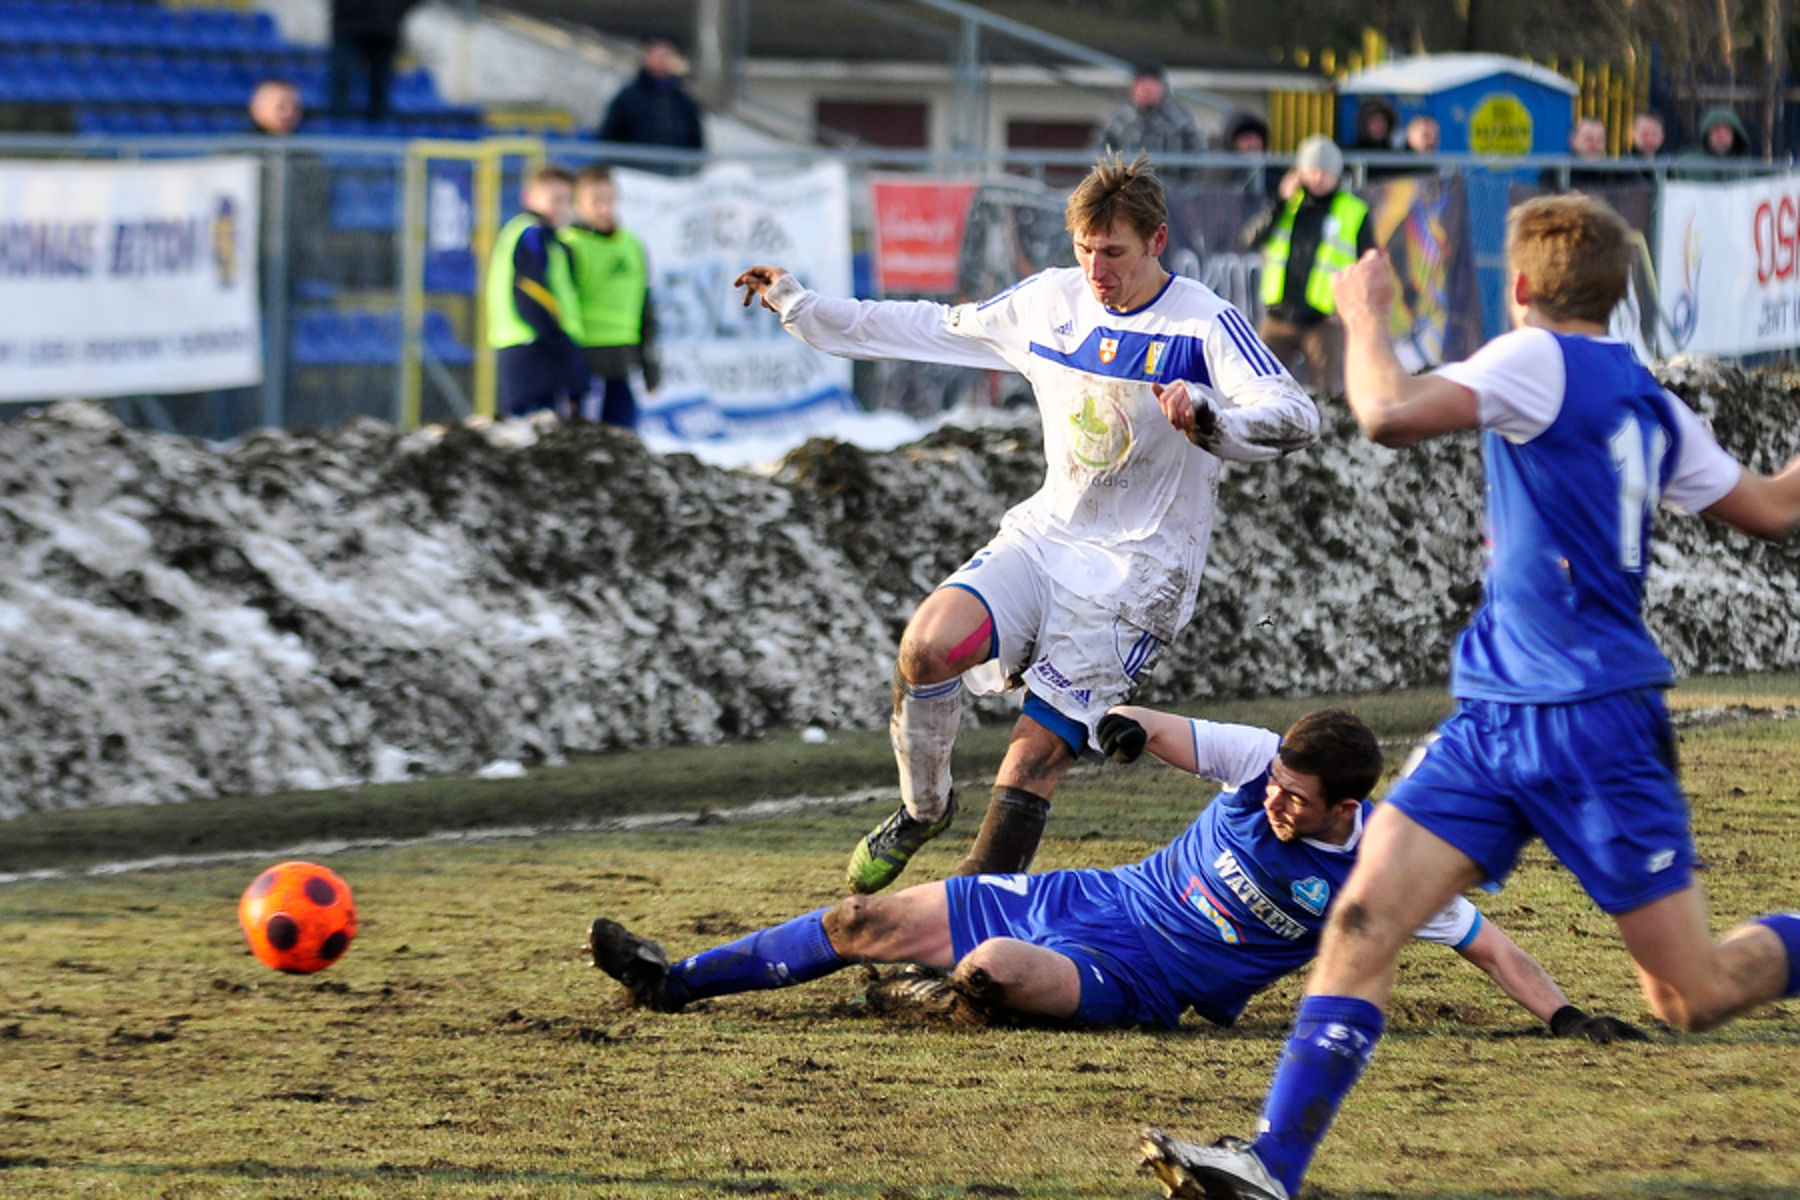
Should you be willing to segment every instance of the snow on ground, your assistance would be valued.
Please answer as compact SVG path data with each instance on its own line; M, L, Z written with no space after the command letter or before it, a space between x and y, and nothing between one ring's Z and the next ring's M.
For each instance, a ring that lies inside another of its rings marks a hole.
M885 722L892 647L912 606L993 532L1003 511L1042 481L1041 435L1028 413L966 413L934 431L892 415L870 415L802 445L691 446L670 454L610 428L502 421L407 433L365 420L326 434L263 432L221 447L121 427L96 408L74 405L0 426L0 749L0 813L270 791L524 766L618 748L750 738L777 727L870 728ZM1229 469L1197 619L1163 658L1148 698L1371 689L1442 681L1450 640L1479 597L1478 453L1472 437L1396 453L1366 443L1332 401L1321 445L1274 464ZM1655 627L1682 672L1785 669L1800 664L1800 556L1691 519L1670 518L1651 580ZM1795 396L1776 379L1682 363L1669 376L1734 451L1769 471L1800 450Z

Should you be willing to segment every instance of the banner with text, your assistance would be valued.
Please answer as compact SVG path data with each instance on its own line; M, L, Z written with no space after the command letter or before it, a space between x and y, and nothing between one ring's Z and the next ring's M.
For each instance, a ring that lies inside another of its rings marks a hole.
M263 376L257 277L259 215L257 163L251 158L93 164L37 162L0 164L0 401L191 392L256 384Z
M1662 192L1656 258L1661 317L1672 349L1692 354L1735 355L1800 347L1800 174L1729 183L1667 183Z
M759 264L785 267L811 288L829 296L850 296L852 280L847 172L841 163L827 163L787 176L770 175L741 164L722 164L685 178L616 169L620 223L642 239L649 261L659 329L658 342L663 373L660 389L640 407L645 429L691 439L811 428L827 413L860 409L852 391L852 364L847 360L812 350L784 331L775 315L756 305L746 308L732 282L746 267Z
M956 292L963 239L976 191L974 183L889 178L871 181L874 230L876 285L878 293L945 294Z

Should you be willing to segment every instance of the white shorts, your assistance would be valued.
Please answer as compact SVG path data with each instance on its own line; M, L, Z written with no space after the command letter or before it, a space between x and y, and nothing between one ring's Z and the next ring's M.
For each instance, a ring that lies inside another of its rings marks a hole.
M1046 714L1028 701L1026 711L1074 746L1081 741L1090 749L1094 727L1109 708L1127 702L1158 659L1164 644L1152 634L1051 580L1025 537L1002 534L978 552L940 585L965 588L981 600L994 622L997 656L967 671L964 685L977 694L995 694L1023 686L1052 713Z

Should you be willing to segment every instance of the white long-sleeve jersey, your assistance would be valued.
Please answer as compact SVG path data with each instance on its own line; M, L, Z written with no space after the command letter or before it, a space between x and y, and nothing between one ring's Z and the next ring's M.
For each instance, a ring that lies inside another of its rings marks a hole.
M1043 425L1047 470L1043 487L1008 512L1000 528L1030 534L1050 578L1166 642L1191 618L1213 524L1220 459L1264 461L1311 443L1319 432L1315 405L1234 308L1197 281L1174 275L1150 303L1125 313L1100 306L1077 268L1056 268L1035 274L985 302L951 307L923 301L862 301L823 297L784 275L766 294L787 329L814 348L848 357L921 361L1019 372L1031 382ZM1149 385L1179 380L1217 412L1217 428L1200 448L1169 423Z

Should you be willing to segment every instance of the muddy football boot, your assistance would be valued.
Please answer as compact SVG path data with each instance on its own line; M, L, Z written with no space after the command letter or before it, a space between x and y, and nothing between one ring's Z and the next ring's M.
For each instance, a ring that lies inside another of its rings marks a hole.
M901 872L918 849L948 828L957 810L955 794L950 793L942 817L930 823L913 818L901 807L858 843L850 859L846 873L847 884L853 892L864 894L876 892L888 886Z
M1142 1156L1140 1170L1154 1174L1169 1200L1290 1200L1285 1187L1271 1176L1261 1161L1250 1150L1247 1142L1227 1136L1208 1146L1178 1140L1153 1127L1144 1129L1139 1146Z
M949 1019L957 999L947 975L933 968L909 965L886 971L871 971L872 977L865 991L865 998L871 1010L881 1014L924 1019Z
M614 921L600 917L591 923L588 935L588 946L594 965L624 986L630 993L635 1005L665 1012L679 1011L682 1005L664 996L664 984L670 971L670 962L664 950L655 942L636 936Z

